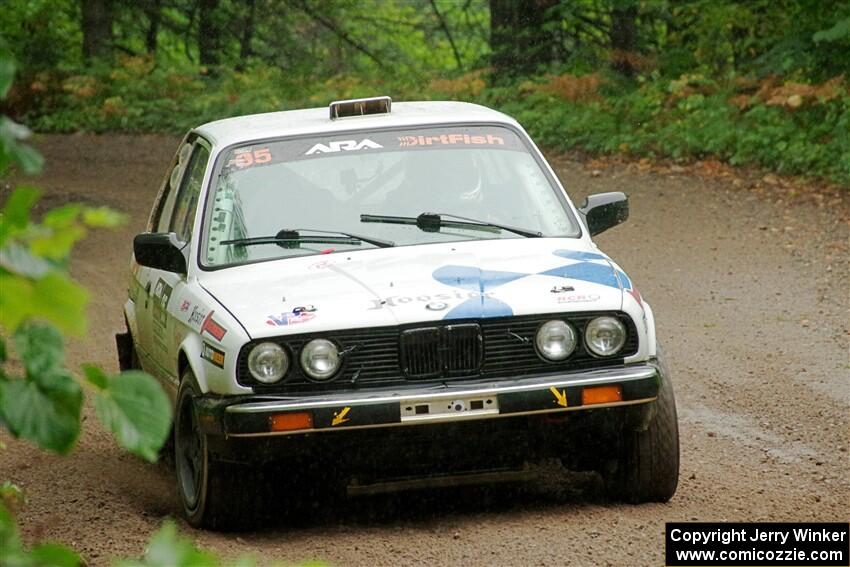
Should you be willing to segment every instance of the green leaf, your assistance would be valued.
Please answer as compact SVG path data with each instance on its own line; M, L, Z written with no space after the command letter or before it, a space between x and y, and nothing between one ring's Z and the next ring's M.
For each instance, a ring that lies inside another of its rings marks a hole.
M9 503L7 502L19 503L24 502L25 498L23 491L19 487L6 479L0 487L0 503L4 502Z
M38 278L43 276L51 269L51 265L42 258L34 255L25 247L15 242L11 242L0 248L0 266L16 274L33 278Z
M12 193L7 200L3 207L0 225L0 246L9 235L24 229L30 224L31 209L40 197L40 191L35 188L27 186L19 186Z
M0 381L0 414L13 435L27 439L41 447L62 454L69 452L74 446L80 430L80 413L83 399L81 390L75 381L68 375L64 375L64 379L59 379L60 374L54 373L51 389L44 389L33 380L14 380Z
M11 55L3 50L0 50L0 99L5 98L12 84L15 71L15 62Z
M812 38L815 42L835 42L846 38L850 38L850 17L848 17L835 23L831 28L819 31L814 34Z
M6 158L19 165L24 172L28 174L34 174L39 172L43 165L43 158L37 151L19 142L29 137L31 131L26 127L13 121L7 117L0 115L0 154L4 154Z
M119 226L125 223L128 217L124 214L107 207L99 207L95 208L86 208L83 212L83 221L87 226L95 228L110 228Z
M13 342L29 377L35 380L42 376L51 374L61 365L64 358L64 346L62 336L55 327L44 324L28 324L19 328L12 337Z
M212 554L198 550L188 538L180 537L174 522L168 520L153 536L143 558L137 561L130 560L117 563L118 567L187 567L204 566L215 567L222 563Z
M0 500L0 564L7 564L6 558L13 557L20 551L20 543L17 526L13 516Z
M77 567L82 564L82 560L75 552L68 548L58 544L47 543L38 545L31 550L28 555L31 565L41 567Z
M84 364L82 366L83 372L88 382L101 390L103 390L107 388L109 384L109 378L101 368L93 364Z
M0 287L3 291L0 295L0 325L9 333L13 333L28 318L41 318L57 326L62 332L80 335L85 334L86 324L85 307L88 301L88 292L63 274L51 273L42 278L31 280L0 270Z
M42 219L42 224L51 228L57 228L69 226L75 224L83 208L82 204L76 203L69 204L54 208L45 213Z
M94 395L94 402L97 414L102 423L112 431L121 446L151 462L156 462L158 452L165 441L171 425L171 406L167 396L158 382L147 374L137 371L128 371L116 376L109 376L107 387Z
M70 225L53 229L50 233L32 239L30 245L31 251L37 256L47 258L54 260L61 260L68 257L74 245L86 235L86 231L80 224L72 224Z
M4 338L0 336L0 363L2 363L6 362L7 358L7 352L6 348L5 339Z

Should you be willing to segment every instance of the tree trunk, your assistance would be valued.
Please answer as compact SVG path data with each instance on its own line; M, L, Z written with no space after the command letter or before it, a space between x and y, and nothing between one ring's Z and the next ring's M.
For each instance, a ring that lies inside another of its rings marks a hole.
M634 76L636 70L634 65L637 47L637 19L638 11L636 3L617 3L613 8L611 14L612 25L610 35L612 50L612 64L614 69L627 76Z
M146 47L147 53L152 55L156 53L158 40L158 32L160 20L161 0L148 0L145 11L148 21L148 27L146 37Z
M255 18L255 0L247 0L247 13L244 20L242 32L240 39L240 62L239 66L243 66L245 62L253 53L251 46L254 32Z
M83 54L86 60L94 58L107 56L111 53L113 36L112 35L113 9L112 0L81 0L82 27L83 37Z
M201 65L212 66L217 66L220 62L221 28L217 11L219 6L219 0L200 0L198 4L199 12L199 21L197 41L199 53L199 60Z
M494 69L494 78L532 74L540 67L551 63L556 52L554 48L555 34L547 26L553 16L550 9L557 4L559 0L489 0L491 32L490 40L491 54L491 63Z

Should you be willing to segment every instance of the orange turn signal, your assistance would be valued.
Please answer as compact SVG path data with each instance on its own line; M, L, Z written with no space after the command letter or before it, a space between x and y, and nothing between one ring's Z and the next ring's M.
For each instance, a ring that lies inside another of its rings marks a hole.
M622 387L618 385L610 386L586 387L582 389L582 404L587 405L609 403L622 401Z
M269 419L271 431L285 431L305 429L311 429L313 424L312 418L312 414L308 412L299 412L295 413L284 413L272 415Z

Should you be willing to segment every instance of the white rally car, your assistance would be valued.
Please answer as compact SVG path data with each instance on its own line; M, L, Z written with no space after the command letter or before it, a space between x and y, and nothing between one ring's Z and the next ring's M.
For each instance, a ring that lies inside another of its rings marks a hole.
M569 469L599 471L613 497L634 502L669 500L677 486L679 459L677 420L671 381L657 346L652 311L625 273L593 244L590 237L627 219L629 206L623 193L595 194L577 209L537 148L516 120L488 108L459 102L397 102L381 97L332 103L330 107L236 117L194 128L182 141L153 208L146 233L136 236L126 313L128 333L117 336L121 367L139 366L161 380L176 403L173 445L179 492L190 524L218 528L238 526L252 515L261 484L290 485L319 471L331 471L350 488L405 487L412 479L459 482L557 457ZM263 477L274 462L279 473Z

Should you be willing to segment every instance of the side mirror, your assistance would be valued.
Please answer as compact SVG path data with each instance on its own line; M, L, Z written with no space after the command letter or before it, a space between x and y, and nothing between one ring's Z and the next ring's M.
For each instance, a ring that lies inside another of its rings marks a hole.
M187 274L187 260L183 252L185 245L177 239L176 234L172 233L144 233L136 236L133 243L135 259L140 265L156 269L182 274Z
M629 216L628 196L621 192L608 192L588 196L578 211L584 216L585 223L592 237L627 220Z

